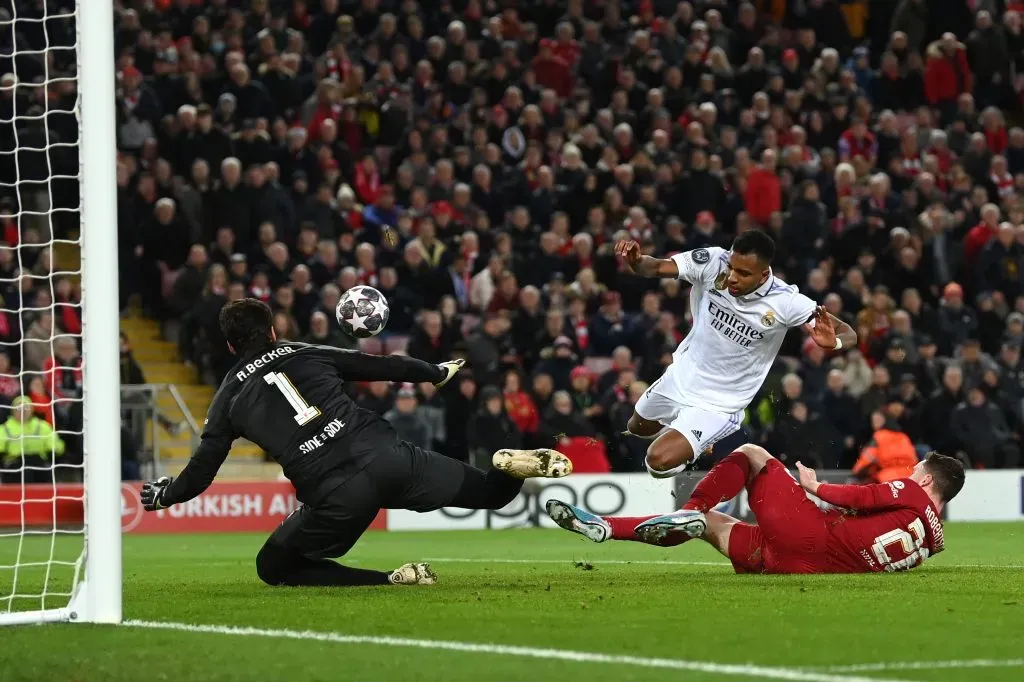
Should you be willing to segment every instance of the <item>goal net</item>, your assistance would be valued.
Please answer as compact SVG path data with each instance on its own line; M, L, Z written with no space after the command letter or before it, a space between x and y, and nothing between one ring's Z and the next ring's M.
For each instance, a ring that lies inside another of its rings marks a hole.
M112 0L9 0L0 4L0 625L67 620L113 622L120 620L120 428L117 352L118 334Z

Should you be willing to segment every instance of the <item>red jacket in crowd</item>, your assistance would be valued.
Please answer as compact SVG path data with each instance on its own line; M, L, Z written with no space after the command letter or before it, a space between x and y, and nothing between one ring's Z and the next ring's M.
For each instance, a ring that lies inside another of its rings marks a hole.
M964 259L965 265L972 267L977 261L979 255L984 246L997 236L998 229L991 227L984 222L981 222L968 231L963 243Z
M570 68L574 66L579 58L581 51L579 44L574 40L557 41L553 48L554 54L565 61Z
M987 128L983 131L986 138L988 148L992 154L1003 154L1008 145L1008 133L1004 125L993 128Z
M958 49L956 53L952 58L948 58L940 52L930 50L925 69L924 79L926 99L933 105L943 101L954 100L961 94L965 92L971 92L973 88L973 80L964 49Z
M744 197L747 212L754 221L762 225L767 225L773 213L782 209L781 193L781 182L776 174L761 167L759 167L750 173L746 192Z
M532 67L536 76L537 83L544 88L549 88L555 91L559 97L568 97L572 94L573 86L573 79L569 65L565 60L553 54L549 57L537 56L532 60Z

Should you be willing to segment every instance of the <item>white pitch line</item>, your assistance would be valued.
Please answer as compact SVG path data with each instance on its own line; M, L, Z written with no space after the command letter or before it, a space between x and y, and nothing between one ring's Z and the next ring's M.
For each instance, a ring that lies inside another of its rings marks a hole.
M217 634L350 644L363 644L509 656L588 663L621 665L657 669L669 669L766 679L787 680L799 682L908 682L903 680L886 679L745 664L727 664L676 659L650 658L555 649L437 640L429 640L373 636L346 635L339 633L246 627L129 620L122 624L127 627L209 634Z
M578 559L526 559L429 557L422 560L430 562L467 563L531 564L565 564ZM687 561L665 560L606 560L597 558L587 559L595 564L622 565L630 564L645 565L707 566L732 567L732 563L720 561ZM936 567L961 568L987 568L1010 569L1024 569L1024 565L968 564L942 564Z
M467 563L532 564L567 564L578 559L503 559L435 557L422 560L430 562ZM698 561L678 561L668 560L664 561L652 560L612 560L594 559L593 564L627 565L627 564L650 565L706 566L731 567L730 563L726 562Z
M874 663L839 666L829 666L823 670L837 673L856 672L911 670L960 669L980 668L1024 667L1024 659L970 659L966 660L947 660Z

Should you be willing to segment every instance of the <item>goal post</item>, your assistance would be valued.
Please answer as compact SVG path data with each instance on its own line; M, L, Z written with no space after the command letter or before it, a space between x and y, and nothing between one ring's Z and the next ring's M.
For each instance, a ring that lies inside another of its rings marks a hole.
M71 0L28 4L19 0L0 4L0 26L13 40L11 57L0 61L3 95L11 97L13 116L0 122L14 136L0 142L0 199L13 203L13 220L2 221L2 238L15 256L14 270L0 268L0 282L9 287L38 287L36 298L5 299L0 291L0 313L18 334L0 333L12 369L0 372L0 378L26 407L0 411L0 424L21 430L21 453L0 452L0 512L0 625L70 621L118 624L122 619L120 398L114 30L113 0ZM29 450L29 440L42 438L27 426L49 409L53 432L48 451ZM81 300L57 294L66 282L81 282ZM69 505L83 514L69 525L57 511ZM29 359L28 342L44 350L45 364ZM80 271L57 262L69 252L80 259ZM70 360L58 350L69 337L75 340ZM81 328L60 324L70 307ZM57 376L74 384L66 391L56 388ZM23 260L28 248L49 258ZM64 451L66 442L75 444L73 456Z
M77 0L77 46L80 113L80 169L83 330L83 431L85 475L85 579L72 603L71 617L84 622L120 623L122 610L120 402L118 236L116 182L116 136L114 36L113 0Z

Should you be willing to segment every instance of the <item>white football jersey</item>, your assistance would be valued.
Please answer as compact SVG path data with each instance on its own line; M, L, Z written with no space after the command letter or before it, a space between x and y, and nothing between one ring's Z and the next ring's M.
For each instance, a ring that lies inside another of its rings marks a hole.
M673 362L667 370L678 389L680 403L729 414L746 409L765 379L789 329L809 322L816 308L816 302L799 292L797 286L787 284L770 273L764 284L747 296L733 297L727 289L729 251L716 247L698 249L671 256L679 271L679 278L692 284L690 302L693 321L692 329L674 352Z

